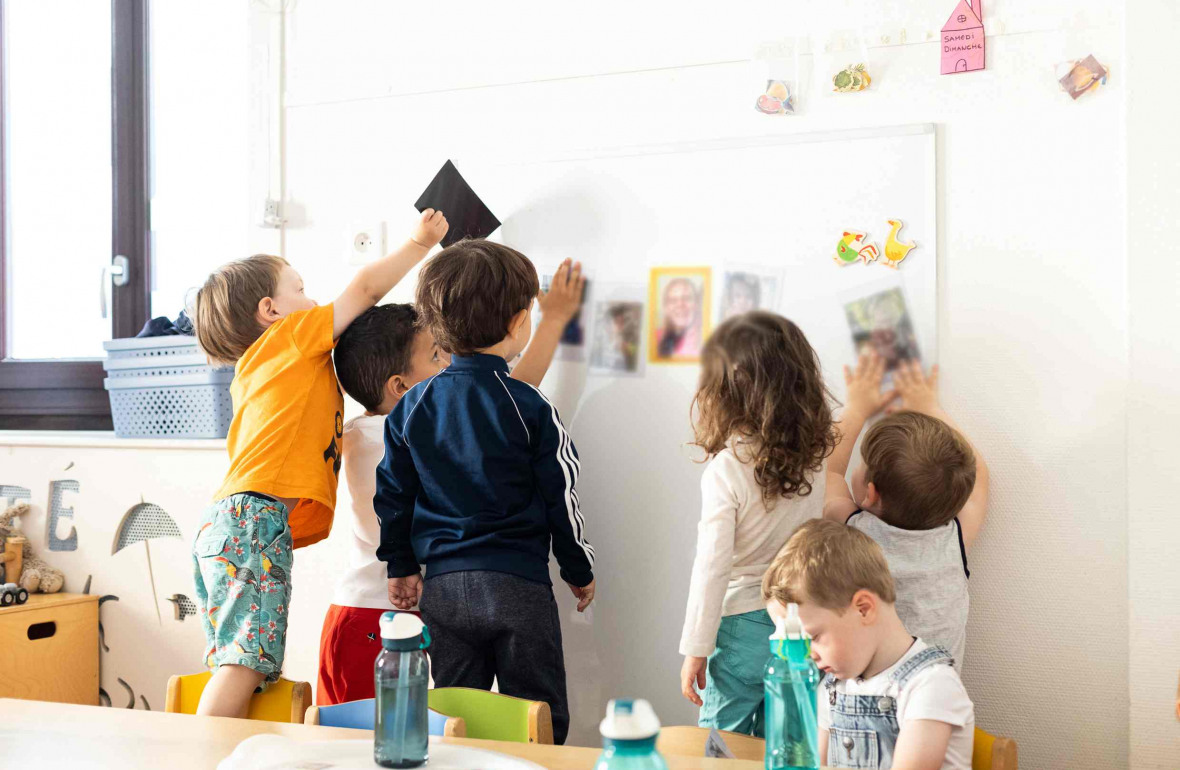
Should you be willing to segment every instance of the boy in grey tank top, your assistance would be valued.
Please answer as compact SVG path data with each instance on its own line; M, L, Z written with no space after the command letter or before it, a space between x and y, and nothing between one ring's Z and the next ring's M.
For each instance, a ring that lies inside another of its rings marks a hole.
M917 362L902 362L893 373L893 390L882 392L884 360L874 354L861 357L854 372L846 366L847 402L838 426L842 435L828 463L824 516L866 532L881 546L896 584L898 614L911 633L951 651L956 669L961 669L966 643L966 625L969 607L967 552L982 526L987 511L988 467L937 402L937 366L926 376ZM886 408L890 414L867 431L861 446L862 463L853 475L852 489L845 480L854 445L867 420Z

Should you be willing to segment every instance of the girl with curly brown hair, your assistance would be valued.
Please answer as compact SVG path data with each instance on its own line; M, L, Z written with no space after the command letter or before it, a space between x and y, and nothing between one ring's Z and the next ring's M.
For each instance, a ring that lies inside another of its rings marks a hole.
M694 400L696 444L711 458L702 478L702 511L680 651L685 657L680 679L683 695L701 708L698 725L762 736L763 667L768 655L767 639L775 628L760 596L762 578L773 558L799 524L822 515L823 495L821 469L835 442L829 392L824 386L819 359L796 324L774 313L754 311L731 318L718 327L703 349L700 383Z

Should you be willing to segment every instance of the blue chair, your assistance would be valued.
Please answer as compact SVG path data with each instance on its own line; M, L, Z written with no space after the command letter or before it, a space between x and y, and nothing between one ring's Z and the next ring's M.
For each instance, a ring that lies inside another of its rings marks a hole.
M328 706L313 706L307 709L304 720L304 724L346 728L373 730L375 726L375 699L367 699ZM435 711L429 710L429 735L459 737L464 737L466 733L465 721L461 718L448 717Z

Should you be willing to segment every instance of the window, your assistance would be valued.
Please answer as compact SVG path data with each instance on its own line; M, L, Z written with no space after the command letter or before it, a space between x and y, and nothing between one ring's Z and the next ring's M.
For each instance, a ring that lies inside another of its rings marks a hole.
M102 386L102 342L111 337L133 336L147 319L149 283L147 205L146 17L144 0L0 0L0 293L0 428L110 429L109 401ZM126 264L118 286L108 279L115 255L125 256Z
M260 109L267 104L260 94L268 85L253 78L265 76L265 70L251 71L250 13L258 14L261 22L274 22L266 4L244 3L239 0L201 0L199 13L193 4L174 0L154 0L150 4L151 47L152 241L152 273L151 316L175 317L214 268L228 261L255 253L250 240L263 213L262 200L251 206L250 163L268 160L261 152L251 159L249 123L252 89L257 89L261 96L252 104ZM268 117L256 114L260 129ZM267 169L257 168L259 178Z
M198 6L169 0L0 0L0 429L111 429L109 401L103 386L103 340L134 336L150 316L176 317L211 268L251 252L262 205L251 205L251 175L270 177L272 170L250 156L250 125L272 137L271 81L281 67L266 48L266 67L253 67L251 28L280 29L281 8L229 0L205 0ZM123 285L113 286L108 270L116 256L127 258Z

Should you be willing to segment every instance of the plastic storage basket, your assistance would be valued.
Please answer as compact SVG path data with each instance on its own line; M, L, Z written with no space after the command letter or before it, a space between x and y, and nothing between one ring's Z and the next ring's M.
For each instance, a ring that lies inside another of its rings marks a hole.
M108 355L103 364L107 374L103 384L109 394L115 432L119 438L222 438L227 435L233 412L229 388L234 374L232 367L211 367L192 336L177 336L119 339L103 343Z

